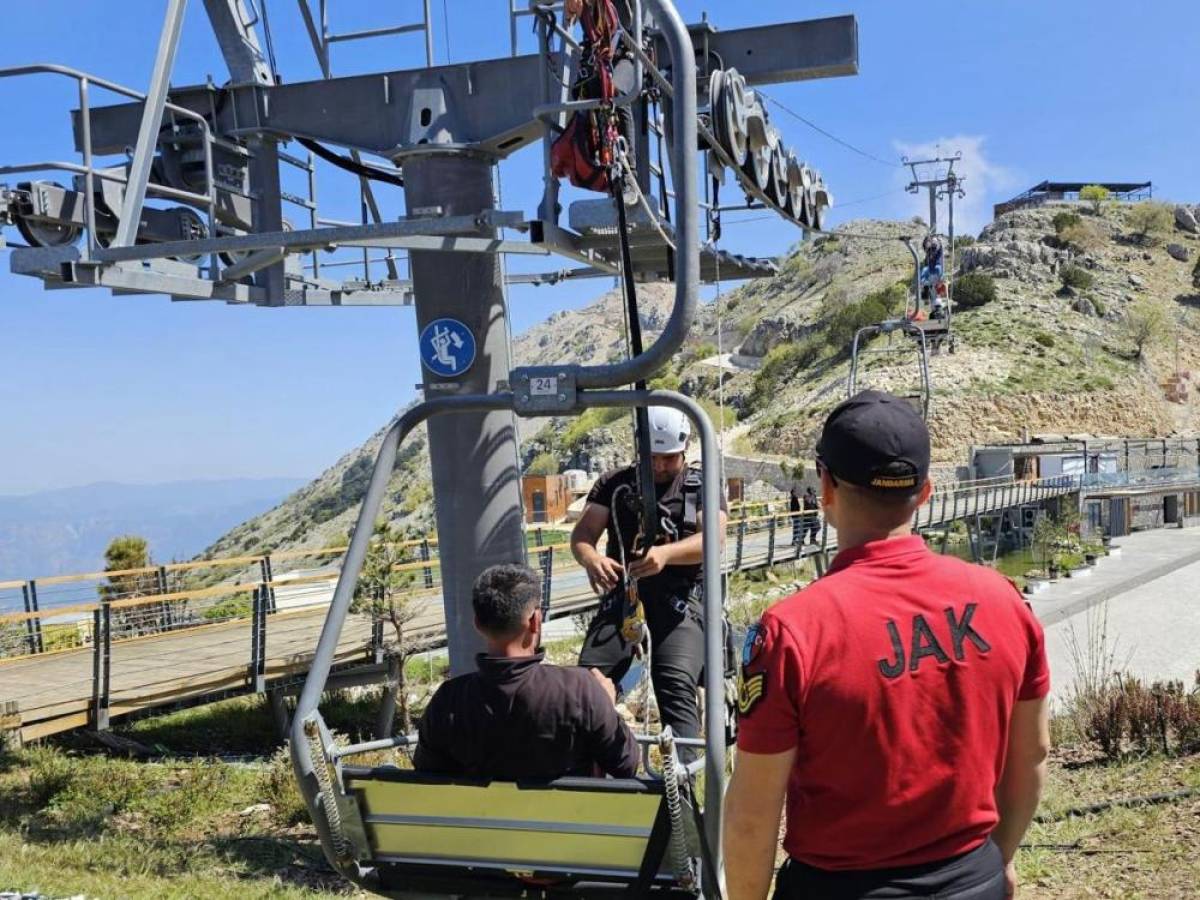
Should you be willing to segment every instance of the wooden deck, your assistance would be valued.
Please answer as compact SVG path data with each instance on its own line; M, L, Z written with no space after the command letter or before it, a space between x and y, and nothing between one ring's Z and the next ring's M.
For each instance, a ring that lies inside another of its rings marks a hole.
M107 706L110 721L149 709L257 690L253 651L254 618L242 617L211 624L190 624L173 630L122 639L115 633L110 643ZM21 739L29 741L92 724L98 690L97 669L103 669L102 655L92 645L79 648L0 659L0 707L5 707L6 730L12 730L17 716ZM331 600L335 573L273 582L279 594L278 612L266 615L263 679L267 687L295 680L306 672ZM916 527L925 529L1070 492L1070 486L1011 485L978 487L939 494L916 516ZM817 548L796 548L791 542L791 523L786 514L730 521L725 563L729 569L751 569L781 563L817 552ZM590 609L596 602L579 567L555 564L552 582L552 618ZM420 589L415 599L419 614L409 627L431 648L444 643L444 623L440 588ZM349 616L339 642L338 664L373 663L370 621L362 615ZM186 598L253 589L250 584L119 601L110 606L124 611L162 603L164 598ZM286 591L304 592L304 608L287 608ZM42 610L42 617L62 615L62 609ZM828 550L836 550L836 535L830 532ZM12 614L6 618L21 620L28 614ZM15 700L17 713L6 708ZM95 603L78 610L95 610ZM102 678L98 688L103 701Z

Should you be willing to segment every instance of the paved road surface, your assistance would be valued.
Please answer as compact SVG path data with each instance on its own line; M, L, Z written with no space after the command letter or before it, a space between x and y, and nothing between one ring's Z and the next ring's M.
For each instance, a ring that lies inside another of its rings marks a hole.
M1059 582L1035 598L1032 606L1044 622L1052 676L1052 696L1057 703L1067 698L1081 666L1086 673L1092 666L1091 660L1110 659L1115 666L1149 680L1182 679L1190 686L1200 663L1200 528L1147 531L1118 539L1122 555L1101 560L1090 577ZM1089 634L1097 634L1106 625L1106 650L1088 652Z

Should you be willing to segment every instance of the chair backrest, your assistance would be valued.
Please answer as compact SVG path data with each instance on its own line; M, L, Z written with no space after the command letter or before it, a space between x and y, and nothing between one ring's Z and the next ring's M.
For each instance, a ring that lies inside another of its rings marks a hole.
M356 798L375 863L447 866L492 869L521 875L552 874L634 880L642 867L654 827L664 803L662 782L639 779L564 778L540 783L482 782L429 776L392 767L357 769L348 767L342 772L346 790Z

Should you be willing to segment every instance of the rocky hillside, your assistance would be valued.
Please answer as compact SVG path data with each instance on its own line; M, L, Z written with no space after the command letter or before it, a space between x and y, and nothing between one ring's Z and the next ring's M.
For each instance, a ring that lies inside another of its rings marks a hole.
M273 509L236 527L206 550L204 556L221 556L289 549L308 549L343 543L352 528L384 431L383 427L364 444L350 451L314 480ZM588 363L614 361L624 352L622 299L619 292L609 292L581 310L558 313L513 340L513 358L516 364L547 364L567 359ZM420 534L431 529L433 523L432 490L429 475L427 439L423 428L409 437L399 455L383 514L398 528ZM642 326L650 334L658 334L670 311L675 290L669 285L645 285L639 292ZM584 464L601 467L616 464L624 430L610 426L589 437L589 444L598 448L595 458L584 457ZM546 422L519 420L523 458L527 462L544 448L545 441L538 441L535 434L545 428Z
M1128 435L1194 433L1200 429L1200 407L1192 396L1170 403L1163 385L1178 371L1200 371L1200 295L1191 278L1200 244L1189 209L1176 217L1168 207L1149 217L1134 207L1113 204L1097 213L1076 204L1012 212L990 225L978 237L959 240L955 261L964 300L955 307L956 352L932 356L932 429L938 461L962 464L971 444L1041 432ZM798 247L782 261L779 276L746 284L703 306L688 344L658 382L699 397L715 420L723 393L728 451L751 457L808 460L822 417L846 392L850 339L858 325L901 313L913 263L900 238L924 233L921 222L856 221ZM234 529L205 552L218 554L325 545L345 540L368 477L381 432L273 510ZM610 292L582 310L558 312L513 342L517 363L608 362L624 354L624 327L620 294ZM596 410L577 420L522 422L523 462L548 454L561 468L603 469L628 455L628 419ZM399 525L420 531L433 522L425 440L422 433L409 439L392 480L386 515ZM864 359L859 384L910 393L916 382L916 358L908 341L877 339ZM666 319L674 291L669 285L649 285L640 290L643 327L652 338ZM989 280L995 289L991 300L977 286ZM969 298L964 287L973 279L977 290Z
M1174 225L1168 208L1159 211L1158 230L1142 238L1137 207L1112 205L1098 214L1073 204L1012 212L985 228L976 240L961 241L956 260L961 275L984 276L994 284L995 299L970 309L959 303L954 318L958 352L932 356L933 405L930 422L938 460L963 462L969 445L1041 432L1122 435L1193 433L1200 429L1200 409L1193 396L1181 403L1168 402L1163 384L1178 371L1193 371L1200 362L1200 291L1193 287L1192 273L1199 244L1196 234ZM768 354L760 371L740 375L726 387L741 398L746 418L744 443L759 451L808 456L824 412L843 395L848 369L844 327L882 286L911 278L911 258L902 245L851 238L851 234L886 234L880 223L854 223L838 237L818 239L790 259L780 279L743 289L735 299L745 334L743 353ZM860 386L878 386L906 394L917 384L914 353L872 354L860 376ZM887 338L879 338L871 349L888 349ZM906 344L897 338L890 346L901 352Z

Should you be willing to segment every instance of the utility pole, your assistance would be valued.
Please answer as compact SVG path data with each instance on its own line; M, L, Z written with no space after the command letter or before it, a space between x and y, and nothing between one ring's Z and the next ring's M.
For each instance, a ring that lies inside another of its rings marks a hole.
M905 187L907 192L917 194L922 189L927 190L929 202L929 232L935 235L937 231L937 200L945 198L949 198L949 237L953 242L953 200L956 194L960 197L966 196L960 184L964 179L954 173L954 166L961 158L961 151L950 157L939 157L923 160L910 160L906 157L902 157L902 163L910 168L913 180ZM931 177L923 177L923 173L917 170L932 166L935 174ZM940 169L935 168L946 163L945 173L939 175Z

